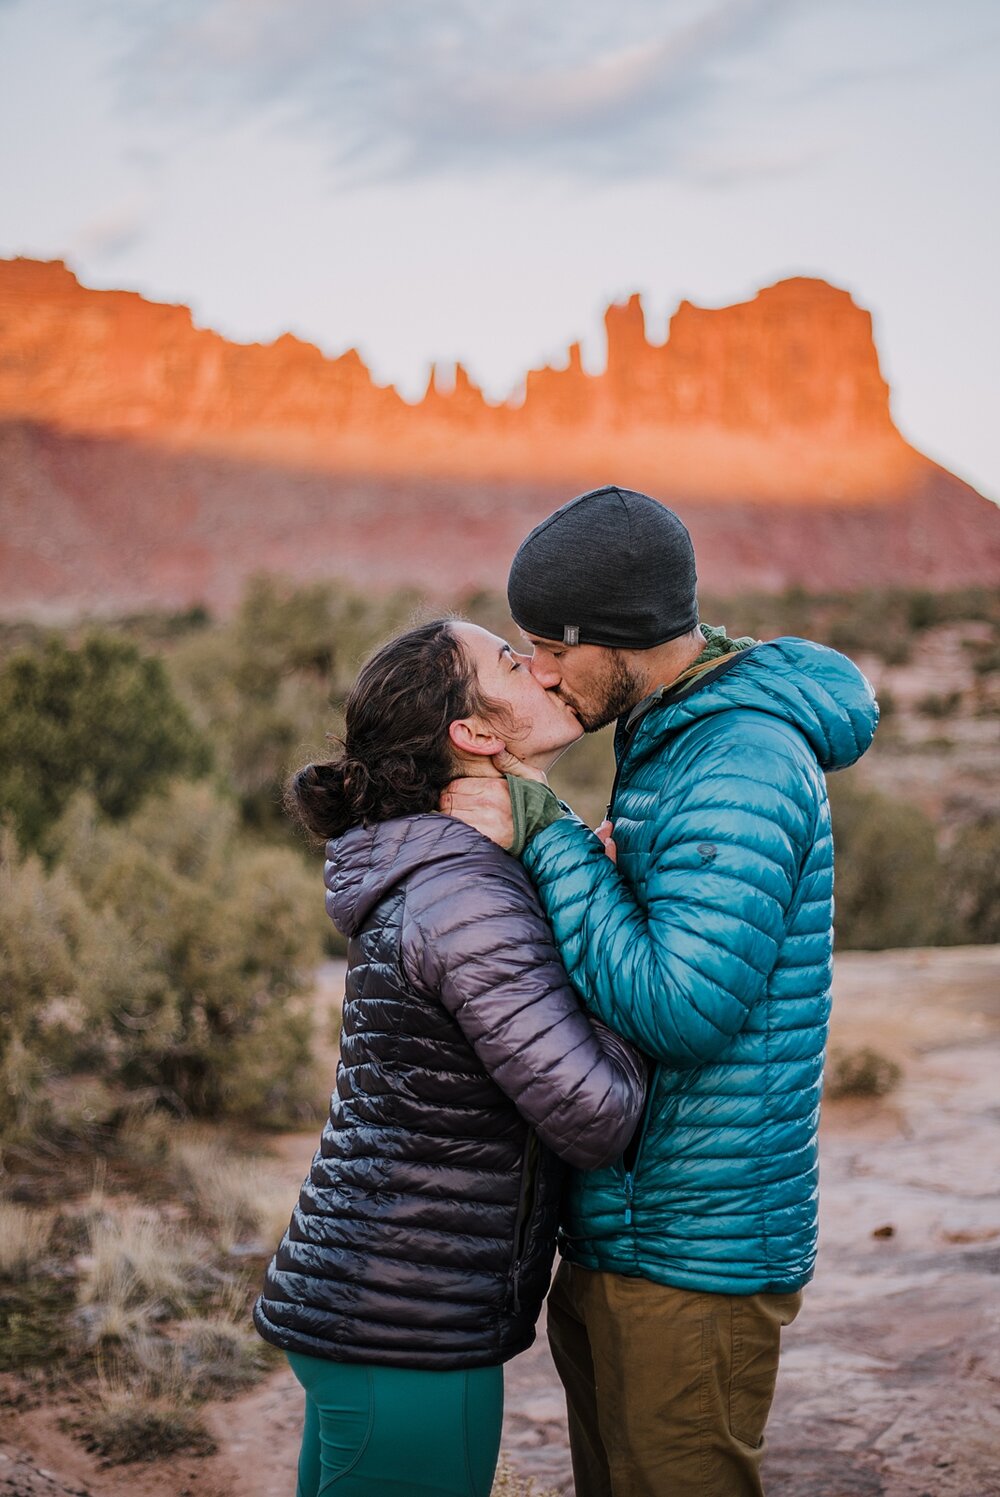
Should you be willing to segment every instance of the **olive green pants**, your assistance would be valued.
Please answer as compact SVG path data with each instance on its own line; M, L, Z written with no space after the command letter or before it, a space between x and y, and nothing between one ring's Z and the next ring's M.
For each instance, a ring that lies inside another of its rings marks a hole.
M765 1428L775 1388L781 1327L792 1322L800 1307L802 1294L731 1296L688 1291L562 1263L547 1301L549 1343L566 1394L576 1497L762 1497L761 1471Z

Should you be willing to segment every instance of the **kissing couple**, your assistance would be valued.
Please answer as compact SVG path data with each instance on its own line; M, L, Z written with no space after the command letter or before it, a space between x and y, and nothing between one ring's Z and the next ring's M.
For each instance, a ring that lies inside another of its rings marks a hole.
M761 1462L783 1328L795 1317L814 1266L817 1234L817 1126L831 986L833 849L824 774L852 763L870 746L879 714L868 682L846 657L808 640L734 638L699 621L694 548L679 517L647 495L611 485L574 498L531 531L512 560L507 598L520 638L508 642L470 623L445 618L400 634L365 663L348 700L341 753L292 776L288 806L325 848L326 909L349 943L341 1048L329 1119L253 1314L261 1336L284 1350L306 1397L297 1497L489 1497L500 1445L504 1363L530 1345L546 1292L549 1345L566 1394L575 1491L581 1497L746 1497L762 1493ZM616 768L606 823L592 832L547 786L546 770L580 736L614 723Z

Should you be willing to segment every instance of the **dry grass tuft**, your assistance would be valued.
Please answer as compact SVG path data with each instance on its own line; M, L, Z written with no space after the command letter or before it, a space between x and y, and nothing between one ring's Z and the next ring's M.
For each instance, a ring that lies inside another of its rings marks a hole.
M24 1207L12 1202L0 1201L0 1279L21 1280L38 1270L39 1261L47 1251L53 1227L52 1217L47 1213Z
M249 1240L268 1250L276 1244L288 1223L294 1201L289 1196L287 1181L268 1170L265 1161L228 1150L216 1140L192 1135L174 1144L171 1154L180 1185L210 1228L223 1251L230 1252Z
M167 1113L153 1109L144 1098L140 1097L129 1109L117 1132L117 1146L120 1154L129 1164L148 1167L155 1167L162 1164L168 1158L173 1134L177 1127L176 1120Z
M81 1421L80 1430L88 1449L101 1455L111 1464L138 1461L150 1461L181 1452L200 1456L212 1454L216 1447L186 1389L180 1381L159 1375L154 1378L126 1378L119 1372L111 1376L103 1375L99 1381L97 1397Z
M80 1261L83 1273L79 1291L80 1317L91 1345L105 1340L122 1340L170 1313L187 1313L205 1266L196 1243L178 1238L157 1215L137 1210L113 1215L96 1205L87 1219L90 1254Z
M188 1397L198 1402L215 1397L229 1397L253 1385L267 1369L268 1363L265 1347L249 1324L239 1325L220 1316L193 1318L176 1325L176 1339L148 1335L129 1338L123 1346L123 1365L132 1366L144 1387L159 1396L169 1396L176 1387L184 1388Z
M524 1476L511 1466L505 1456L501 1456L493 1485L491 1497L559 1497L554 1489L548 1488L542 1489L537 1487L533 1478Z

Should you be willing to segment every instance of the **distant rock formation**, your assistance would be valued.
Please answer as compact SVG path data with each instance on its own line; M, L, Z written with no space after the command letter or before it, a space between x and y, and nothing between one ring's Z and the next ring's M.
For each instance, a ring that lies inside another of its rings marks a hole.
M571 493L609 479L644 488L681 510L696 536L703 579L717 591L799 585L823 588L896 583L943 587L1000 579L1000 511L909 446L893 425L868 313L827 282L796 277L765 289L748 302L713 311L682 302L661 345L649 343L640 297L608 308L605 372L588 375L573 344L564 367L529 371L523 401L490 404L460 365L448 382L433 369L424 399L410 405L391 387L378 387L355 349L334 358L287 334L269 345L238 345L193 324L188 308L151 303L136 293L84 289L63 263L0 260L0 608L5 614L206 602L229 607L248 572L267 568L297 575L342 574L375 586L411 582L437 594L502 583L508 557L524 530Z

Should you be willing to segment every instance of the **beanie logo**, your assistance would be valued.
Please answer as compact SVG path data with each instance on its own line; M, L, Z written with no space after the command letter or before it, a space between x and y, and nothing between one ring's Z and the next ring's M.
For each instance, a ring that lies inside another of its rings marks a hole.
M565 625L563 632L563 644L575 646L579 644L579 625Z

